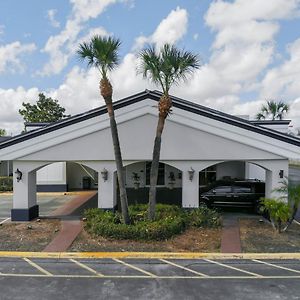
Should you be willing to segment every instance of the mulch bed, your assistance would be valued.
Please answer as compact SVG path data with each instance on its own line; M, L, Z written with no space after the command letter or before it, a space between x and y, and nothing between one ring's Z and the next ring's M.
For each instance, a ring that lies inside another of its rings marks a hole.
M96 236L92 236L86 231L84 229L74 242L69 250L74 252L97 251L101 252L106 251L113 251L117 252L126 251L149 252L220 252L221 236L221 228L211 229L204 229L190 228L183 233L168 240L164 241L142 242L138 241L109 239Z
M242 247L242 252L263 253L263 252L278 253L292 253L300 251L300 226L294 223L289 227L287 231L280 234L274 230L271 224L266 220L260 221L256 219L240 219L240 232Z
M5 223L0 226L0 251L42 251L49 243L54 237L60 229L60 220L45 220L41 219L39 222L35 221L29 222L9 222Z

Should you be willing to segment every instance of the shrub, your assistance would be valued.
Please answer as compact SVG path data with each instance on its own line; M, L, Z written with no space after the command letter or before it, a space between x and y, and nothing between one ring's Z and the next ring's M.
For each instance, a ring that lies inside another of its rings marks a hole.
M216 227L220 226L220 215L215 209L211 209L204 205L202 205L198 208L193 210L188 213L188 221L190 226L197 227Z
M152 240L165 240L185 230L187 226L193 226L197 227L206 226L215 226L219 225L219 216L215 211L205 208L197 209L191 212L187 212L177 206L158 204L156 208L156 217L154 221L149 221L147 218L147 205L134 205L129 207L129 212L132 224L128 225L123 224L121 214L117 212L104 211L100 209L90 209L85 211L85 217L87 218L86 229L92 234L118 239L124 239L143 240L147 241ZM197 221L197 218L201 218L201 221Z
M284 228L290 217L291 211L289 204L278 199L264 198L263 197L262 202L265 211L268 213L273 226L279 233L283 231Z
M13 189L13 177L11 176L1 176L0 179L0 191L12 191Z

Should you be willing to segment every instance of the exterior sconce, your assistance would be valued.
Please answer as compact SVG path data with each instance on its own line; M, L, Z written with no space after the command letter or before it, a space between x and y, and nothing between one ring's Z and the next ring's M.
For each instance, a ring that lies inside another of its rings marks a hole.
M133 173L132 177L133 181L134 189L137 189L135 190L139 189L140 183L140 177L137 172L133 172L132 175Z
M192 181L194 177L195 170L191 167L189 171L188 169L189 180Z
M17 168L17 170L15 171L17 182L18 182L22 179L22 175L23 175L21 171Z
M105 167L101 172L101 175L104 182L107 181L108 177L108 171Z
M280 170L279 173L279 177L282 178L284 177L284 170Z

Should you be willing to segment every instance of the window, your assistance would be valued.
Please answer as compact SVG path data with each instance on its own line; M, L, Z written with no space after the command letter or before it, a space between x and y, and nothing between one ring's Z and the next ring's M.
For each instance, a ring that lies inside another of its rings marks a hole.
M251 187L250 187L234 186L234 192L237 193L251 193L252 191L251 192Z
M165 164L161 163L159 163L158 174L157 186L158 185L165 185ZM150 176L151 162L146 162L146 185L150 185Z
M199 185L202 186L206 186L216 181L216 165L209 167L205 169L200 172L199 181L200 181Z
M218 186L220 187L216 187L216 188L211 190L211 192L214 192L218 194L231 193L232 189L231 191L231 186Z

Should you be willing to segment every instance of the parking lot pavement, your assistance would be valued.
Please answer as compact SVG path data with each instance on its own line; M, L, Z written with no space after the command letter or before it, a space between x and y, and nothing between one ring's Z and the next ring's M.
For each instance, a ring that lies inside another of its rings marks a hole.
M68 195L53 193L54 194L49 193L47 194L37 194L37 203L39 206L40 215L43 216L48 215L53 211L67 202L73 199L78 196L76 194ZM0 194L0 221L10 217L13 204L12 198L12 194Z
M0 279L1 299L55 299L104 299L215 299L299 299L300 291L300 260L257 260L235 259L220 260L200 259L83 259L25 258L15 258L1 257L0 262Z

